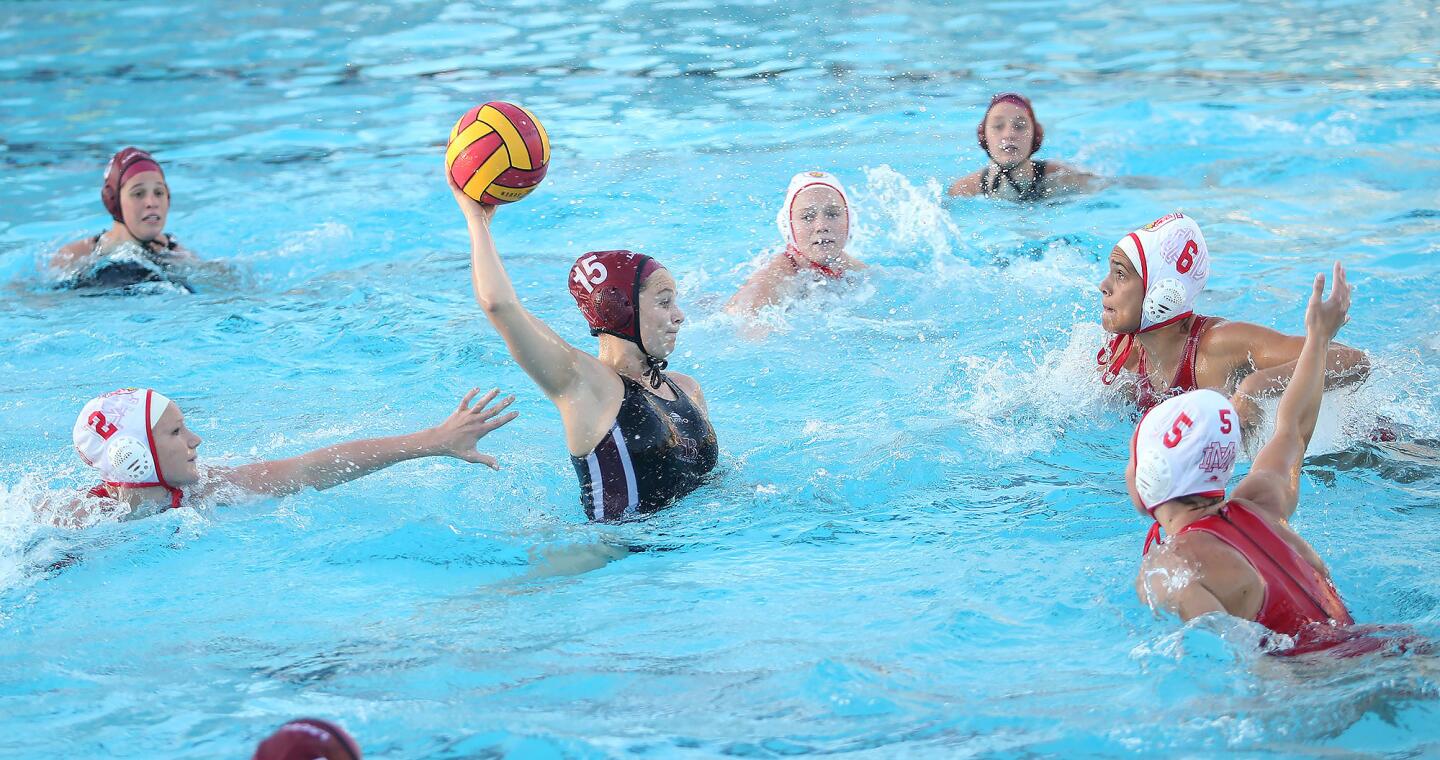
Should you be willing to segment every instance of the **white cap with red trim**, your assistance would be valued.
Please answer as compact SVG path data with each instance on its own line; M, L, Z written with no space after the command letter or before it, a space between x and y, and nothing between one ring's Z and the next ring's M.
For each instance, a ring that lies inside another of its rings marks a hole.
M1132 439L1131 455L1135 473L1135 486L1144 507L1151 511L1166 501L1193 495L1222 497L1232 476L1241 438L1238 414L1225 396L1213 390L1204 389L1188 392L1168 399L1147 412L1138 425Z
M1193 220L1177 212L1162 217L1122 238L1117 245L1126 255L1135 271L1141 274L1145 289L1139 333L1169 325L1193 314L1193 305L1206 283L1209 268L1208 249L1199 227Z
M798 194L809 187L816 186L830 187L840 195L849 218L849 225L853 228L856 223L856 216L847 194L838 179L829 173L818 171L807 171L795 175L789 183L784 203L777 214L777 224L788 247L796 247L795 235L792 223L792 208Z
M108 485L138 487L169 486L158 466L152 430L171 401L151 389L121 389L92 399L82 409L73 428L73 441L78 454L86 463L97 470Z

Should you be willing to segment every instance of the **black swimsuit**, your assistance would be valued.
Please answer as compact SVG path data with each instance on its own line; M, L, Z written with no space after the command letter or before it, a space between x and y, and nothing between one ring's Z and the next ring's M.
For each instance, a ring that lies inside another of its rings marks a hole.
M87 268L70 276L58 283L58 287L71 289L88 288L108 290L129 288L146 283L168 283L187 293L193 293L193 289L184 278L172 271L174 251L179 247L173 236L167 236L167 242L162 250L157 251L148 245L125 246L110 253L98 256ZM91 239L92 246L98 250L103 233Z
M1016 182L1010 171L993 163L987 166L983 171L981 179L981 187L984 195L991 196L999 191L1002 179L1008 182L1019 194L1015 200L1023 202L1042 200L1044 195L1043 187L1046 170L1045 160L1033 160L1034 178L1032 182L1023 187ZM991 168L996 169L992 177Z
M677 398L669 401L649 392L629 377L620 376L624 389L624 396L612 428L588 456L571 458L579 479L582 507L591 520L614 520L663 509L702 485L719 458L716 436L706 417L667 376L663 379Z

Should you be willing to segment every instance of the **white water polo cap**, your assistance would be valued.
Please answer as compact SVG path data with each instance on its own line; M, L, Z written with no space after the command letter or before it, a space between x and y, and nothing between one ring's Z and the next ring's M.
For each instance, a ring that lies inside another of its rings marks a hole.
M99 471L103 482L112 486L149 487L159 486L170 488L158 466L158 456L152 430L171 401L151 389L120 389L90 400L80 412L73 429L73 441L79 456L89 465Z
M798 194L808 188L817 186L828 187L834 190L840 195L849 219L849 225L852 229L856 222L856 216L846 192L838 179L829 173L818 171L807 171L795 175L790 182L786 194L784 203L781 207L777 216L777 225L783 236L788 248L796 247L795 233L792 223L792 211Z
M1205 286L1209 270L1208 249L1199 227L1193 220L1177 212L1162 217L1122 238L1117 245L1126 255L1135 271L1140 273L1145 289L1139 333L1166 326L1192 315L1194 303Z
M1138 424L1132 440L1131 455L1135 473L1135 486L1144 507L1151 512L1163 502L1188 496L1223 497L1233 472L1240 441L1239 416L1226 396L1212 390L1203 389L1189 392L1168 399L1147 412Z

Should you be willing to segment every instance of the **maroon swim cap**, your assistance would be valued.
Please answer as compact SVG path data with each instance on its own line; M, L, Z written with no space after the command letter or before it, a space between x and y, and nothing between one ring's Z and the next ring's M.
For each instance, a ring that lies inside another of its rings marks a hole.
M338 725L320 719L304 718L287 723L258 745L251 760L361 760L361 750L353 738Z
M160 166L148 152L131 146L116 153L112 158L104 174L101 196L103 205L115 221L124 223L120 200L120 192L126 181L137 174L147 171L154 171L160 173L163 181L164 173Z
M651 257L624 250L588 252L577 260L571 271L569 290L590 327L592 336L607 333L634 342L645 352L640 333L638 308L639 294L644 280L655 271L664 268Z
M980 147L988 152L988 146L985 134L985 122L994 106L1002 102L1010 102L1020 106L1028 112L1033 127L1032 138L1031 154L1037 152L1043 143L1044 131L1042 126L1036 118L1033 107L1029 99L1017 92L1005 92L994 95L977 127L977 137Z

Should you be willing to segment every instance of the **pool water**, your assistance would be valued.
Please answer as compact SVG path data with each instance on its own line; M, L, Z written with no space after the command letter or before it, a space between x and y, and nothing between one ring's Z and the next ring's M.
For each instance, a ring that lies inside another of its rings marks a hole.
M309 714L342 722L373 757L776 756L828 752L870 757L1431 754L1440 752L1440 668L1426 655L1284 661L1260 653L1254 625L1210 618L1185 627L1144 610L1131 588L1146 525L1127 503L1122 477L1132 415L1092 384L1101 258L1123 233L1177 208L1201 222L1215 260L1200 310L1300 333L1309 279L1342 258L1359 290L1342 341L1372 353L1373 380L1329 402L1327 432L1306 465L1296 526L1327 560L1355 619L1440 636L1440 392L1440 84L1434 4L1187 2L1129 8L1089 0L941 3L610 2L227 4L139 2L10 4L0 22L1 287L0 584L0 756L241 757L284 719ZM688 319L671 366L702 380L722 449L720 476L674 508L633 524L586 525L556 412L512 362L470 295L464 226L440 176L443 138L465 108L492 98L524 103L546 123L555 149L548 179L528 200L499 210L494 234L526 306L577 346L594 347L565 289L566 268L582 251L626 247L657 256L678 275ZM481 443L501 472L440 459L408 463L327 492L69 530L46 526L35 513L91 480L68 443L75 411L98 392L150 385L177 399L216 464L286 456L353 437L401 434L440 421L470 386L514 391L521 418ZM95 298L56 290L42 263L57 246L109 226L96 195L108 155L133 143L163 161L174 197L168 229L232 271L195 280L197 293ZM791 174L826 168L849 184L860 218L852 251L873 266L863 282L819 291L749 327L722 313L722 304L777 241L773 218ZM1032 95L1048 136L1043 154L1125 182L1096 194L1028 207L982 200L941 204L941 187L981 165L973 128L990 93L1008 88ZM1368 442L1377 415L1407 432L1400 445Z

